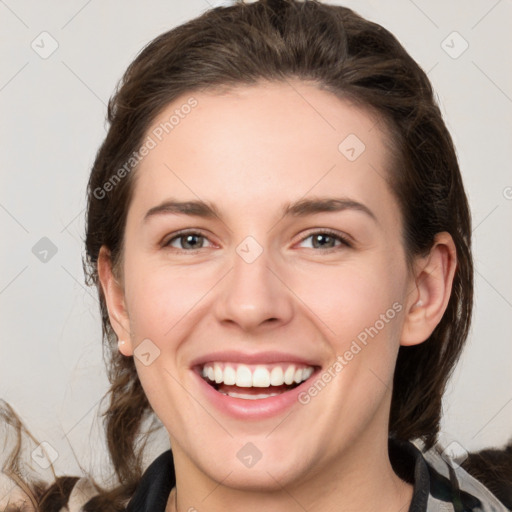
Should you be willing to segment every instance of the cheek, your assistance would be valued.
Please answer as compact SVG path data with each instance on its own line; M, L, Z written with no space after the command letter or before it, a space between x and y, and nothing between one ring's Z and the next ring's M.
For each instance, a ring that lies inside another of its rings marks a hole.
M176 423L178 416L186 417L186 412L194 406L183 392L183 387L177 382L183 380L179 346L191 325L191 320L197 312L200 301L211 286L203 270L173 267L132 254L132 258L125 261L125 289L132 341L135 350L148 340L158 348L148 345L152 360L149 364L145 364L135 356L134 358L140 380L149 401L165 424Z
M197 266L193 268L174 267L157 262L153 264L149 261L138 261L134 258L132 262L127 261L125 268L127 277L126 284L126 297L132 335L136 343L144 338L148 338L158 345L172 343L173 331L179 329L191 311L197 309L203 296L214 286L216 274L210 270Z
M391 336L395 337L400 328L400 314L405 274L405 268L399 260L393 262L390 258L386 259L373 256L354 258L354 260L338 266L317 266L314 271L305 269L295 273L293 287L305 305L325 327L325 333L337 350L342 348L360 334L364 337L365 329L377 325L378 331L384 331Z

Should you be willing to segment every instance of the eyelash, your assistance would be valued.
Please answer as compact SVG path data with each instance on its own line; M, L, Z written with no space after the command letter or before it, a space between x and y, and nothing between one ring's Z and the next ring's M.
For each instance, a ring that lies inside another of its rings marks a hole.
M320 250L325 253L333 252L338 250L342 247L352 247L352 245L347 238L334 231L327 229L320 230L311 232L306 236L302 238L299 242L303 242L314 235L326 235L342 243L337 247L333 247L326 249L319 249ZM193 254L205 248L193 249L182 249L172 248L170 244L174 241L189 235L197 235L202 238L209 239L199 231L185 230L174 234L174 236L166 241L162 245L163 248L170 248L175 250ZM312 247L312 249L317 249L317 248Z

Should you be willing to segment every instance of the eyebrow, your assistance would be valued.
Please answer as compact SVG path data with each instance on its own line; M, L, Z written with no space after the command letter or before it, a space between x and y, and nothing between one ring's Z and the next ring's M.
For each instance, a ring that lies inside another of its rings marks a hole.
M315 214L329 212L337 212L347 210L361 211L377 222L375 214L365 205L357 201L346 198L327 198L302 199L292 203L285 204L282 209L282 217L287 217L291 216L302 217ZM214 204L200 200L186 201L178 201L173 199L169 199L154 207L148 210L144 217L144 222L155 216L166 214L187 215L211 219L212 218L221 218L220 212Z

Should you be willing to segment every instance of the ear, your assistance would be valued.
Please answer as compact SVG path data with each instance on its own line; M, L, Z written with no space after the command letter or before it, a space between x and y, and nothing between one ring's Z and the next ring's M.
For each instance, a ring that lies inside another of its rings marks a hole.
M419 259L415 262L415 270L413 287L406 302L406 311L401 340L401 345L408 346L419 344L428 339L441 320L446 309L451 295L452 286L457 264L457 258L455 245L450 234L446 232L436 234L433 246L427 256Z
M108 311L110 322L119 340L126 341L118 348L125 357L133 355L130 333L130 324L124 296L124 290L122 285L115 275L113 271L110 251L104 246L102 246L99 253L97 267L98 265L98 275Z

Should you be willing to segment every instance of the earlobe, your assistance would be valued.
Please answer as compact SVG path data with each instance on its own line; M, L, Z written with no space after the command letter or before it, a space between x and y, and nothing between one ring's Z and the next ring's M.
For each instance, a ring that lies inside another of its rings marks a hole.
M441 320L447 307L451 295L453 280L457 264L455 245L450 234L445 231L436 235L433 246L427 256L422 258L417 261L412 291L409 294L409 299L406 303L406 314L402 332L401 345L408 346L419 344L427 340Z
M132 352L128 313L126 307L123 287L114 274L112 267L110 251L104 246L102 246L98 257L98 276L105 300L109 316L110 322L119 340L124 342L118 344L119 350L124 356L132 356Z

